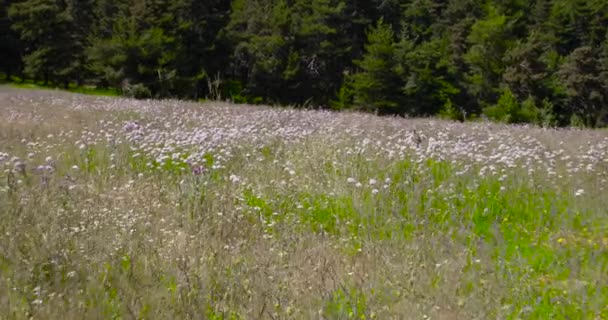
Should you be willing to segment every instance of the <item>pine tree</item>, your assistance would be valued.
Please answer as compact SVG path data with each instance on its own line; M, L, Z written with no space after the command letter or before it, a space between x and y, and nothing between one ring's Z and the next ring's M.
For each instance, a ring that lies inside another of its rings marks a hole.
M547 86L547 80L550 75L550 71L548 66L542 56L550 49L551 45L543 41L541 36L534 32L527 41L518 41L505 55L504 62L506 67L502 76L503 81L516 96L522 100L529 96L535 97L537 101L541 101L550 95L550 90Z
M354 76L355 103L368 110L377 111L381 113L406 113L402 91L403 85L397 69L397 63L395 57L395 52L394 33L391 27L381 19L367 32L367 43L365 47L366 52L362 59L356 62L361 71Z
M582 118L587 126L594 127L601 125L608 112L608 94L606 90L608 86L602 72L603 64L599 57L599 50L586 46L575 49L567 58L566 61L560 68L558 72L558 76L565 90L572 113Z
M495 7L490 6L488 9L488 15L483 19L477 20L473 26L467 40L471 46L464 56L464 58L469 68L469 71L466 76L468 84L468 92L477 99L479 105L484 106L494 103L497 99L501 77L504 71L503 56L510 47L512 43L510 36L510 26L507 16L500 14Z
M19 34L25 46L24 64L25 68L25 73L38 79L42 78L45 84L52 80L56 83L62 83L66 88L70 80L75 79L79 70L82 52L84 48L75 40L77 32L75 28L73 16L64 2L49 0L28 0L12 4L9 9L9 15L14 22L13 27Z
M5 0L0 0L0 71L4 72L6 78L10 80L12 75L17 74L21 72L21 50L22 50L18 35L11 28L11 21L8 14L8 9L13 1Z
M325 104L336 94L342 81L343 71L350 67L350 49L344 23L342 19L346 6L343 1L327 0L301 0L294 3L294 13L292 17L291 32L294 36L294 41L289 54L287 68L284 73L284 79L288 84L292 95L300 102L305 101L310 98L314 103Z
M234 45L232 72L241 75L240 80L245 84L244 94L255 97L261 97L268 101L290 102L286 93L289 92L284 81L284 73L288 76L296 66L295 62L299 59L291 50L294 38L290 31L290 27L292 11L285 0L258 0L254 1L234 0L232 8L231 20L227 28L228 36Z
M412 42L406 39L402 39L399 44L398 56L400 76L402 80L405 84L402 90L408 103L408 108L407 112L411 114L425 116L437 114L442 107L449 104L456 108L460 109L459 105L454 106L455 102L454 97L461 92L453 83L455 82L449 72L449 60L447 55L448 45L447 39L438 37L415 46Z

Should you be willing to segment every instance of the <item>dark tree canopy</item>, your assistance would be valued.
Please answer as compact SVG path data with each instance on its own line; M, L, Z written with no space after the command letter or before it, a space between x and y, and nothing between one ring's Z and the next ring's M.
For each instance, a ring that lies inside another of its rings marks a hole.
M608 118L608 2L604 0L368 0L201 0L0 0L0 71L6 78L16 77L55 86L86 85L117 89L126 94L138 97L201 99L229 99L235 102L310 105L341 109L353 108L386 114L425 116L439 115L460 120L477 117L486 117L509 122L532 122L545 125L567 125L606 126Z

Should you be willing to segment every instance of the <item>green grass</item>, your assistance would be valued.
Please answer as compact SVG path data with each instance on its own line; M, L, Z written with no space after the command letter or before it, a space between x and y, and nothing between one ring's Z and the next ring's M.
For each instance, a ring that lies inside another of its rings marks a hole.
M265 147L242 145L225 166L196 177L190 173L183 156L161 164L126 145L92 144L81 150L71 139L48 133L83 128L98 133L100 117L63 109L52 117L72 116L68 122L36 125L1 123L2 146L14 154L27 154L27 147L20 142L22 137L41 137L44 151L31 162L42 162L47 153L55 159L55 172L50 176L0 171L0 318L156 318L250 319L254 318L399 319L608 319L608 221L605 198L591 193L598 172L556 182L543 172L531 177L524 168L509 169L504 177L478 174L481 165L473 165L462 175L465 164L430 158L419 162L413 155L391 160L370 150L361 157L338 152L352 146L349 139L335 143L335 138L318 136L293 144L278 142ZM578 179L584 179L587 193L578 197L571 192ZM124 114L103 115L119 123L129 118ZM218 162L212 152L206 155L207 163ZM352 177L362 186L347 181Z
M35 82L29 79L25 80L12 75L11 79L7 79L5 75L0 73L0 84L4 84L23 89L48 89L59 90L83 94L101 96L120 96L120 92L118 90L110 88L100 88L93 86L79 86L74 83L69 83L67 90L64 85L58 85L48 84L46 85L42 82Z

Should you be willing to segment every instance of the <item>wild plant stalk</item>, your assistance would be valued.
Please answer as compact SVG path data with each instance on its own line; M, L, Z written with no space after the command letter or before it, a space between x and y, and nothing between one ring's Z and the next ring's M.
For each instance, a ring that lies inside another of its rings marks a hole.
M19 91L2 88L0 92L0 244L0 318L208 318L212 319L289 318L363 319L578 318L608 318L608 239L607 220L608 134L604 131L554 130L486 124L459 124L440 121L381 118L365 115L230 106L219 104L196 105L169 101L159 102L98 98L37 91Z

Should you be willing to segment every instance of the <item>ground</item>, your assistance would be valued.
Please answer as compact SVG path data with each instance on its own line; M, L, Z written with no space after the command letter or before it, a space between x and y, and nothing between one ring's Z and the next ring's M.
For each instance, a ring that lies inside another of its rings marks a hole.
M608 144L607 130L547 129L486 123L459 123L436 120L381 117L366 114L300 110L214 103L201 104L173 101L143 101L0 86L0 318L174 319L179 318L235 319L427 319L608 318Z

